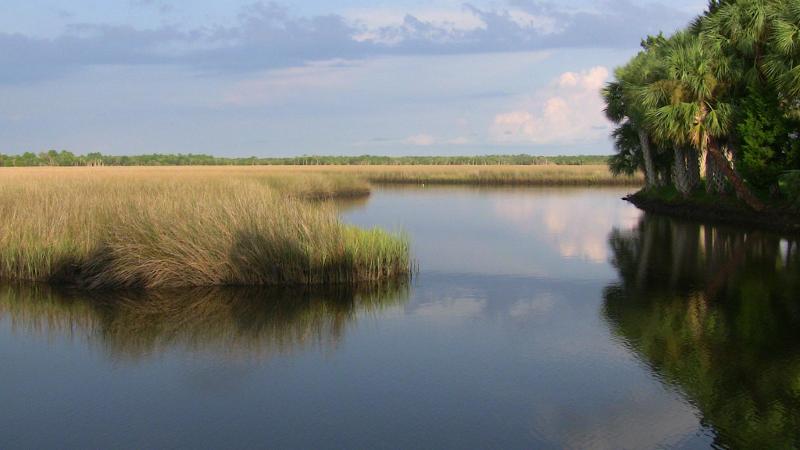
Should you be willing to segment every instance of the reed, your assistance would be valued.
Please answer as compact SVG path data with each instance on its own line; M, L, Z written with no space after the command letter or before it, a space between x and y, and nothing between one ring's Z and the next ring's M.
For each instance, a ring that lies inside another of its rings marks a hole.
M38 169L3 169L0 176L0 279L40 281L72 285L85 289L172 288L185 286L354 284L408 276L411 266L408 241L405 237L378 230L363 230L341 223L329 202L311 202L304 199L363 193L366 185L362 180L323 174L276 174L245 168L42 168Z

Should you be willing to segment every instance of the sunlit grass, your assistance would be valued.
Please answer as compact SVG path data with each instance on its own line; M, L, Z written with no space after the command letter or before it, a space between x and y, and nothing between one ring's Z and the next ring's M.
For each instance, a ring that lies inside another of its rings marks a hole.
M68 284L91 289L124 288L164 288L186 286L328 284L365 282L407 276L411 265L407 238L378 230L361 230L340 222L333 207L327 202L310 202L304 199L369 193L365 181L349 177L321 174L278 174L247 168L37 168L33 169L2 169L0 182L0 279L40 281Z
M385 166L371 165L365 166L297 166L269 167L264 170L280 173L290 172L307 174L320 173L339 175L347 174L377 184L430 184L520 186L601 186L643 185L643 178L639 175L630 177L626 176L614 176L605 165L526 165L522 166L504 165L487 166L475 165L446 166L440 165L426 166L422 165L406 166L389 165Z
M382 280L407 275L412 268L407 238L376 229L362 230L341 223L329 202L311 201L335 197L357 197L369 194L369 184L550 185L613 185L642 183L640 178L613 177L605 166L578 166L315 166L4 168L0 170L0 280L25 280L69 284L92 289L125 288L166 288L184 286L329 284Z

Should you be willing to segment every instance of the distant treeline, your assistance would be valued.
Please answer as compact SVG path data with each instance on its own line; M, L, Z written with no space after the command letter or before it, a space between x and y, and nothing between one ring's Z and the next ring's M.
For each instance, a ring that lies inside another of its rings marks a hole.
M608 162L609 156L593 155L560 156L506 155L464 156L403 156L399 157L364 155L358 156L306 156L279 158L265 158L249 157L243 158L217 157L201 154L152 154L128 156L105 155L97 152L84 155L76 155L71 152L51 150L39 153L27 152L20 155L10 155L0 154L0 166L10 167L19 166L86 166L95 165L120 166L242 165L549 165L581 165L604 164Z

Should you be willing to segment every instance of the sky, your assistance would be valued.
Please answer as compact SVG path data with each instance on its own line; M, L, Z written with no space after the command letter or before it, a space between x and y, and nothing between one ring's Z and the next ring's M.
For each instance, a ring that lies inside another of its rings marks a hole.
M599 90L612 76L613 70L636 53L642 36L680 29L704 9L705 0L650 1L646 0L563 1L515 0L470 1L432 0L358 0L273 2L246 0L5 0L0 21L0 153L64 149L79 153L99 151L107 154L206 153L221 156L290 156L308 154L341 155L610 154L609 124L603 116Z

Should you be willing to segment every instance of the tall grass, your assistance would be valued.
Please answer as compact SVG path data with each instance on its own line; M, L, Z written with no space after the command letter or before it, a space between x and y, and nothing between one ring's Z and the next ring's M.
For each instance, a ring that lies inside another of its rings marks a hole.
M436 165L432 166L417 165L411 166L371 166L314 166L268 167L263 169L268 172L277 173L348 175L352 178L362 179L374 184L439 184L462 185L498 186L639 186L643 184L642 175L630 176L616 176L611 173L606 165L549 165L535 166L531 165L519 166L508 165L482 166L471 165L449 166Z
M375 184L434 184L457 185L514 186L596 186L639 185L643 181L638 177L618 177L611 174L606 166L589 165L577 166L563 166L550 165L546 166L495 166L487 167L471 166L425 167L416 169L407 167L379 170L365 173L365 178Z
M159 288L223 285L273 285L358 283L407 276L411 265L407 238L377 230L362 230L341 223L329 202L308 202L302 198L352 194L363 188L363 181L319 174L288 177L239 168L235 169L197 168L96 168L46 169L4 169L0 175L0 279L42 281L72 285L86 289Z

